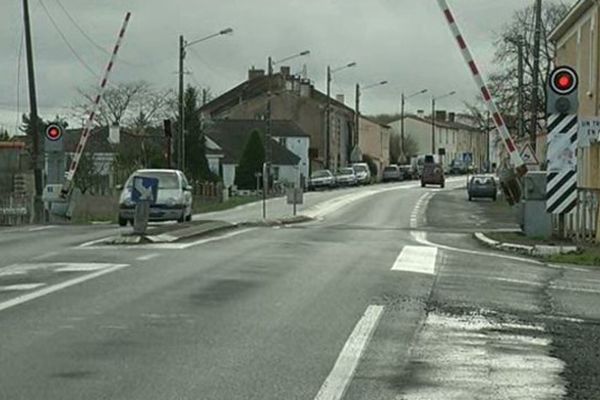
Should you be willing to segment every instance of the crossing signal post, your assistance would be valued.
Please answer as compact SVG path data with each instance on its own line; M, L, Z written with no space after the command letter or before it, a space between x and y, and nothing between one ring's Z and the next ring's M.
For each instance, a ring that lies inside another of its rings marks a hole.
M546 188L547 196L546 209L548 213L560 215L559 223L564 220L564 215L571 213L577 205L577 162L576 153L578 141L578 76L575 70L568 66L559 66L552 71L547 82L547 102L546 106L548 134L547 165L547 175Z

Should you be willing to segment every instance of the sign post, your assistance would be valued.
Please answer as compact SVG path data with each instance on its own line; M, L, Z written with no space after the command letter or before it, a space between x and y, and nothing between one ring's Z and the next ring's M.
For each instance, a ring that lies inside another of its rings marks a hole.
M302 188L298 187L294 187L292 188L288 188L286 192L287 198L287 204L289 205L293 205L293 215L296 216L297 212L297 204L303 204L303 192Z
M136 204L135 208L133 232L138 235L143 235L146 231L148 223L150 211L150 205L156 203L158 191L158 179L154 178L139 176L135 176L133 180L132 195L131 193L132 201Z

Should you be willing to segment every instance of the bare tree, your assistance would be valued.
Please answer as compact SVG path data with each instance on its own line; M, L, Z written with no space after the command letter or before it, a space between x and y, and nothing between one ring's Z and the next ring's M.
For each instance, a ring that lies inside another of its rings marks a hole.
M533 64L534 20L535 16L534 5L516 11L511 21L504 28L496 42L495 62L499 69L489 76L490 87L501 111L505 115L512 115L516 114L518 98L518 45L522 43L524 74L524 110L531 110L531 99L533 91L532 77L533 73ZM561 1L546 1L543 6L542 21L542 37L540 57L540 69L539 73L540 81L538 97L540 100L538 112L543 112L545 101L544 83L549 74L555 54L554 47L548 38L550 33L565 16L568 12L568 6Z
M169 112L169 102L171 90L163 90L155 89L147 81L134 81L120 84L107 88L95 117L97 123L104 126L115 124L132 127L144 128L155 125ZM92 87L87 89L78 89L80 100L73 108L73 113L77 115L87 115L96 95L96 89Z

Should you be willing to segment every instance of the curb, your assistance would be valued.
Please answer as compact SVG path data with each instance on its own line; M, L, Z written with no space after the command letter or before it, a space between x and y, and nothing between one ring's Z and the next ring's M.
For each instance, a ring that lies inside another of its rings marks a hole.
M277 219L265 220L247 221L239 224L240 226L259 227L272 227L288 225L297 224L314 221L315 219L311 217L303 215L298 215L298 216L279 218Z
M540 245L535 245L531 246L512 243L504 243L491 239L482 232L474 232L474 237L483 244L489 247L505 251L521 254L536 256L547 256L559 254L566 254L576 252L578 251L577 246L562 246Z
M144 236L134 235L122 236L114 237L102 243L108 245L130 245L154 243L172 243L188 239L227 230L239 228L239 224L228 223L220 221L216 221L213 223L205 224L210 226L187 227L180 230L179 235L177 230L167 233L152 235L142 235Z

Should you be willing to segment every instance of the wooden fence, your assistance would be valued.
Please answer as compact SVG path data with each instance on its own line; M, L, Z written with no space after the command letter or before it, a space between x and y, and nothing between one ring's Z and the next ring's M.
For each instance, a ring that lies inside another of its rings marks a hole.
M597 237L598 215L598 210L600 195L600 190L578 189L578 201L576 209L573 213L563 216L553 215L553 226L556 235L560 237L569 238L577 242L595 242L599 239Z

